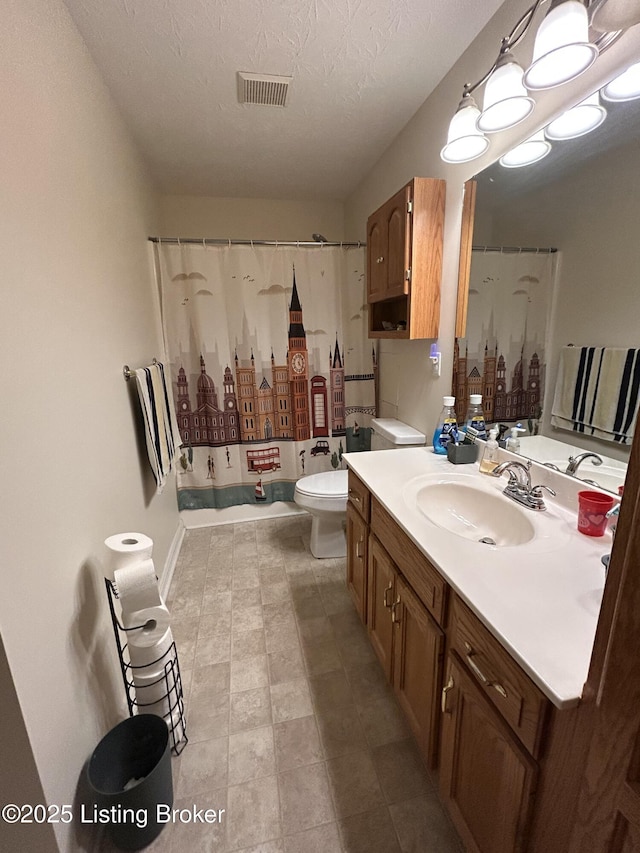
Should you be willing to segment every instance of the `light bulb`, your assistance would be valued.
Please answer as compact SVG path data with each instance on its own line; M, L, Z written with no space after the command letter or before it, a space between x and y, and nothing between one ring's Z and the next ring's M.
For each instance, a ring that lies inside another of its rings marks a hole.
M538 90L552 88L574 79L589 68L598 56L597 47L589 42L589 26L587 9L581 0L565 0L553 5L541 23L535 38L532 64L524 75L524 83L528 90Z

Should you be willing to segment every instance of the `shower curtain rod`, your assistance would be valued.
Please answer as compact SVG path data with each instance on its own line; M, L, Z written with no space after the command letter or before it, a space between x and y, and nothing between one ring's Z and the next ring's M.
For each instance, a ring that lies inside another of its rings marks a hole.
M240 239L200 238L156 237L148 237L148 241L156 243L179 244L224 245L277 246L304 248L325 246L329 247L356 248L366 247L366 242L352 242L342 241L338 242L320 241L293 241Z
M550 254L558 252L557 248L553 247L546 248L530 247L493 246L476 245L472 245L472 251L481 251L485 253L493 252L502 253L509 253L518 254L522 253L545 254Z

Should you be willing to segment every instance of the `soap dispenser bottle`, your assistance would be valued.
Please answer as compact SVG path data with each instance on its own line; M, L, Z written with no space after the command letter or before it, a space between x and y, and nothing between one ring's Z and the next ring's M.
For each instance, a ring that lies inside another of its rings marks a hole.
M520 445L519 434L527 431L519 425L516 426L510 429L510 436L506 440L505 449L515 453L520 453Z
M498 454L499 450L498 446L497 437L498 432L497 428L490 429L489 438L486 443L479 467L480 472L488 474L492 473L498 464Z
M443 408L440 414L434 431L433 440L433 449L436 454L443 455L447 455L447 446L451 438L451 432L457 430L457 420L455 410L455 397L451 396L443 396Z

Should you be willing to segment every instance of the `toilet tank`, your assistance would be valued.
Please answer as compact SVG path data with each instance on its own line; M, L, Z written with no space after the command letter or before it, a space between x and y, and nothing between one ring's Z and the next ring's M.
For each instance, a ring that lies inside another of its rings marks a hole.
M426 439L425 435L412 427L396 419L373 418L370 423L373 431L371 439L371 450L396 449L403 447L425 445Z

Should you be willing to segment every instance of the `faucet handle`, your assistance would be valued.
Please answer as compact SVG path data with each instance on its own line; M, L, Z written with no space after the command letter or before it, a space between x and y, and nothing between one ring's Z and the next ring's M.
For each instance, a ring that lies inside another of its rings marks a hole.
M530 495L535 498L540 498L541 500L543 496L542 493L543 488L547 492L552 496L556 496L557 492L553 489L543 484L538 484L540 485L533 486L530 491Z

